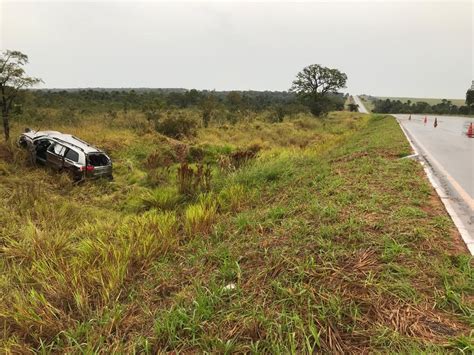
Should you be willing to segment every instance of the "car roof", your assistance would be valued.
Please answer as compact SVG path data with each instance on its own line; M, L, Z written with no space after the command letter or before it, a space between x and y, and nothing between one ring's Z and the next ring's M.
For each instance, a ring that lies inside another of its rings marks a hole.
M102 152L101 150L74 136L69 134L65 134L57 131L31 131L23 134L34 140L44 138L50 138L55 141L66 146L74 148L78 148L85 153L93 153Z

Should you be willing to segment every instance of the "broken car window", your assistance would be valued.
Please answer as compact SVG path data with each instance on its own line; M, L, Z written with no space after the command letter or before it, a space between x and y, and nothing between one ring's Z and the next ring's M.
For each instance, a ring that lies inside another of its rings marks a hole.
M63 156L64 155L65 147L61 145L56 143L53 148L53 152L58 155L61 156Z
M78 162L79 160L79 154L75 151L71 149L70 149L66 152L65 157L66 158L74 162Z

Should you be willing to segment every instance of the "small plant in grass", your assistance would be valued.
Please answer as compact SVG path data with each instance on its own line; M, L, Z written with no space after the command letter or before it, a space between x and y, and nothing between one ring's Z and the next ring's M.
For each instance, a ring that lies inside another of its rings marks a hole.
M181 197L176 188L170 187L160 187L162 188L157 188L146 193L145 194L142 199L143 204L146 209L150 209L155 208L163 210L171 210L175 208L181 201Z
M239 150L228 155L224 155L220 157L219 162L219 166L222 168L220 169L229 171L238 169L246 163L256 157L261 148L259 145L253 145L248 148L243 150Z
M166 146L154 151L149 154L144 161L144 166L148 169L153 169L157 168L168 167L177 162L178 162L178 158L175 150L171 148Z
M237 211L241 209L247 197L247 193L245 187L240 184L233 184L221 190L218 196L219 207L223 210L233 211Z
M171 171L171 167L167 167L165 168L159 168L153 169L147 172L146 180L147 184L151 187L155 187L164 184L168 182L170 177Z
M215 201L211 201L200 201L199 203L188 206L185 211L184 218L184 224L185 230L188 236L199 234L203 235L209 233L213 223L215 221L217 214L217 207Z
M200 192L205 192L210 191L211 185L211 177L212 179L211 169L209 165L197 164L197 168L194 168L184 161L179 167L177 173L177 179L178 189L181 194L188 196L193 196Z
M128 241L125 243L129 245L132 256L136 256L140 263L147 263L157 256L163 255L167 252L177 247L179 238L177 233L178 227L178 221L174 212L158 212L155 210L151 210L140 216L132 217L121 225L118 231L118 237Z

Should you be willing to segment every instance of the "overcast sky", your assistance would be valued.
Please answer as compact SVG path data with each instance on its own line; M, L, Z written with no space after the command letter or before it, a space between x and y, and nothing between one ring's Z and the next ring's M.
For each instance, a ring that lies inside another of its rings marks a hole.
M314 63L339 69L349 75L347 92L389 96L463 98L473 78L474 59L473 44L473 1L415 2L398 1L346 2L208 2L60 1L0 1L1 21L0 48L20 50L30 56L28 72L43 79L48 88L97 87L175 87L224 90L287 90L296 73L305 66Z

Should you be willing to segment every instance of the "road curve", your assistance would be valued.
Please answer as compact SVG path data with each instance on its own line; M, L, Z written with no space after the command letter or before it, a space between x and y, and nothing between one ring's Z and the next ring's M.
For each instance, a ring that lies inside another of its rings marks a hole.
M441 198L446 206L446 200L455 212L450 213L470 251L474 255L474 138L468 138L466 134L470 122L474 122L473 118L460 117L413 115L401 114L397 114L396 117L420 155L421 160L426 162L434 177L435 181L443 191ZM435 117L437 121L437 127L434 127ZM460 227L455 219L459 219Z

